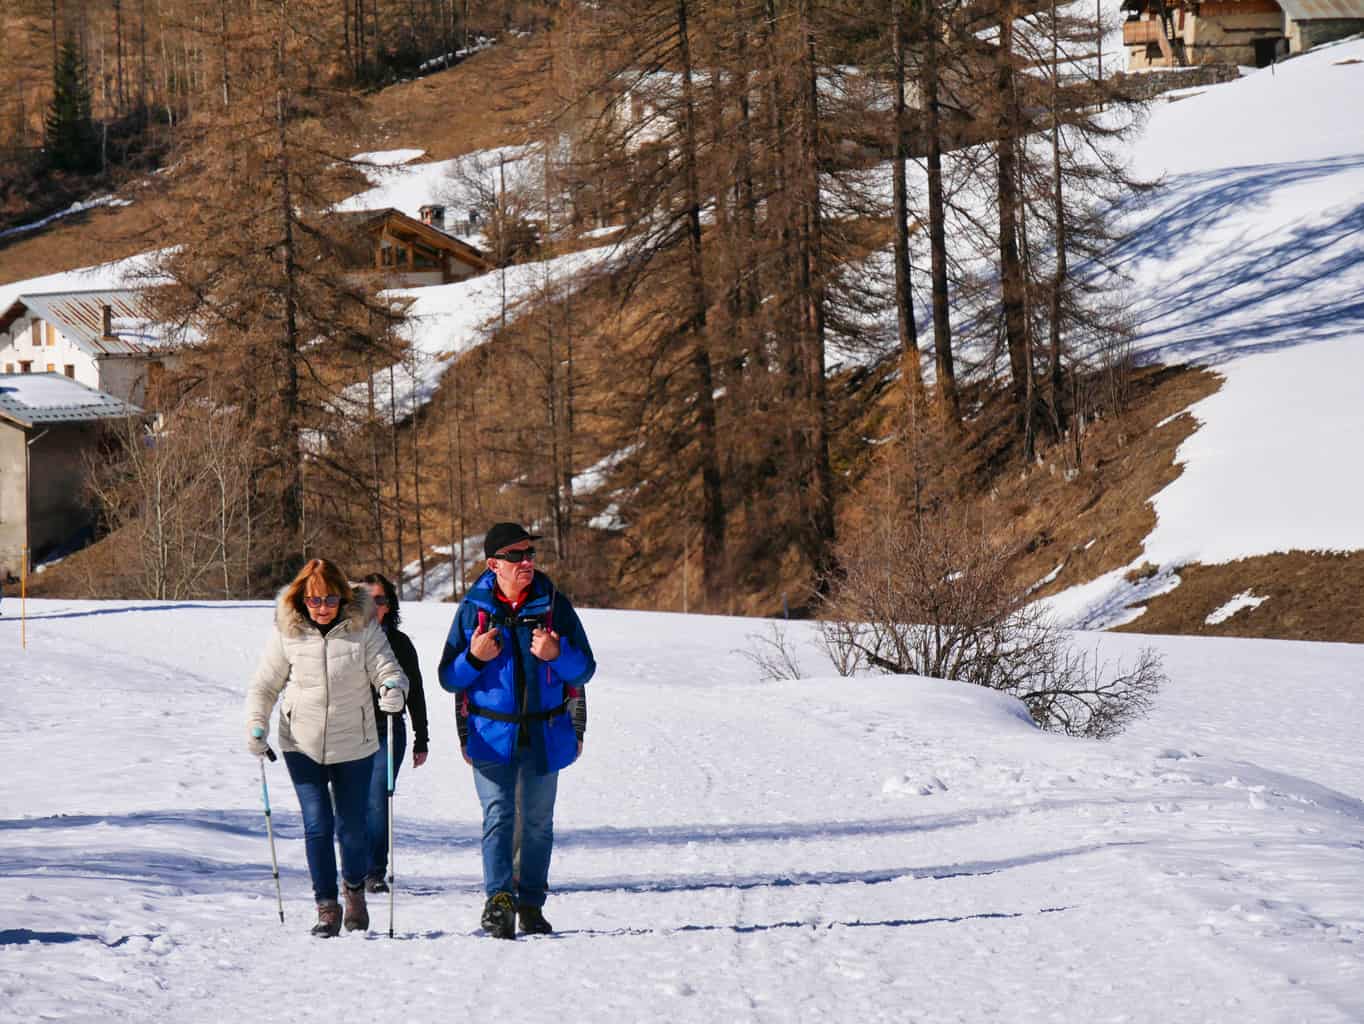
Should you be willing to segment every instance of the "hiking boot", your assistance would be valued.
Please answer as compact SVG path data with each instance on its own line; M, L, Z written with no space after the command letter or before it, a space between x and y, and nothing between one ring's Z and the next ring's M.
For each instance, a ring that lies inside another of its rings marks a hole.
M389 893L389 886L384 878L380 875L372 875L366 878L365 888L368 893Z
M369 916L365 896L365 885L361 884L353 887L347 883L343 888L345 904L344 924L347 931L362 930L367 930L369 926Z
M341 929L341 909L336 900L320 901L317 905L318 920L311 930L311 934L318 937L334 937L338 935Z
M543 915L541 906L521 905L517 908L520 930L525 934L553 934L553 928Z
M512 897L507 892L498 892L488 900L482 913L481 924L486 933L495 938L514 939L516 912Z

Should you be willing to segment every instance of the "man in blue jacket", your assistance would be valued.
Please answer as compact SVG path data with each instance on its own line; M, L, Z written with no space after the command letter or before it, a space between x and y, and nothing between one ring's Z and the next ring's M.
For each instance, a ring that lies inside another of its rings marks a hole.
M573 762L581 751L568 706L597 668L577 612L548 577L534 569L536 537L514 522L493 525L484 538L488 568L465 595L452 624L439 667L439 682L445 690L458 693L469 722L467 752L484 815L482 853L486 896L481 926L492 936L514 939L518 917L522 932L541 934L553 932L543 915L553 841L553 816L559 770ZM513 845L518 779L522 789L522 842L519 876L513 881Z

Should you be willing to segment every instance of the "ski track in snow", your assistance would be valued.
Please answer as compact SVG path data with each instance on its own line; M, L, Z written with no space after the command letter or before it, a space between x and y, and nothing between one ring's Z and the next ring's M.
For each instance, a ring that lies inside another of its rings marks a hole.
M888 678L762 682L740 651L764 624L716 617L593 611L584 614L599 660L584 758L562 777L550 913L557 935L502 944L480 935L479 805L455 744L451 701L431 678L453 606L407 603L403 613L426 669L433 753L423 769L403 768L397 795L397 940L387 940L388 903L375 898L369 935L316 941L297 803L282 767L268 768L287 919L278 924L255 763L242 749L242 694L271 622L265 603L30 602L29 649L21 652L13 599L0 620L0 661L14 687L0 733L6 771L0 834L0 1021L297 1020L322 1015L364 1019L444 1016L530 1020L903 1020L1354 1021L1364 1016L1364 784L1360 783L1364 650L1340 645L1082 635L1115 658L1155 641L1172 675L1153 716L1109 744L1038 733L1010 700L956 683ZM814 632L790 626L804 656ZM829 675L812 654L805 670Z

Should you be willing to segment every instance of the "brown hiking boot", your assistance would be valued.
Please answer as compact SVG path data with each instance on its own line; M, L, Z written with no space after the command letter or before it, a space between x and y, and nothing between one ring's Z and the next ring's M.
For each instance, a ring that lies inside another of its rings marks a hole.
M345 905L344 924L347 931L362 930L367 930L369 926L369 916L366 901L364 884L354 887L346 883L343 887Z
M334 937L338 935L341 929L341 909L338 903L333 900L319 902L317 906L318 920L311 930L312 935L320 937Z

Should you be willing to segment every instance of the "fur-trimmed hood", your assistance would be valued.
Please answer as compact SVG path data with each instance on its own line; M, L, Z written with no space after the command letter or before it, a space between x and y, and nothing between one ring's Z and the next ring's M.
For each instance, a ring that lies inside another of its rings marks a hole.
M366 586L353 586L351 593L342 604L338 611L338 621L344 621L352 632L358 632L377 617L371 594ZM287 599L288 586L277 594L275 613L275 625L283 636L296 636L316 629L314 622Z
M275 703L281 704L277 734L282 751L302 753L320 764L337 764L368 756L378 749L380 739L373 695L387 685L406 693L410 685L375 617L373 604L366 587L350 592L339 613L336 626L323 635L312 624L310 618L289 603L282 592L277 599L275 622L257 671L249 687L246 704L248 730L259 728L268 736Z

